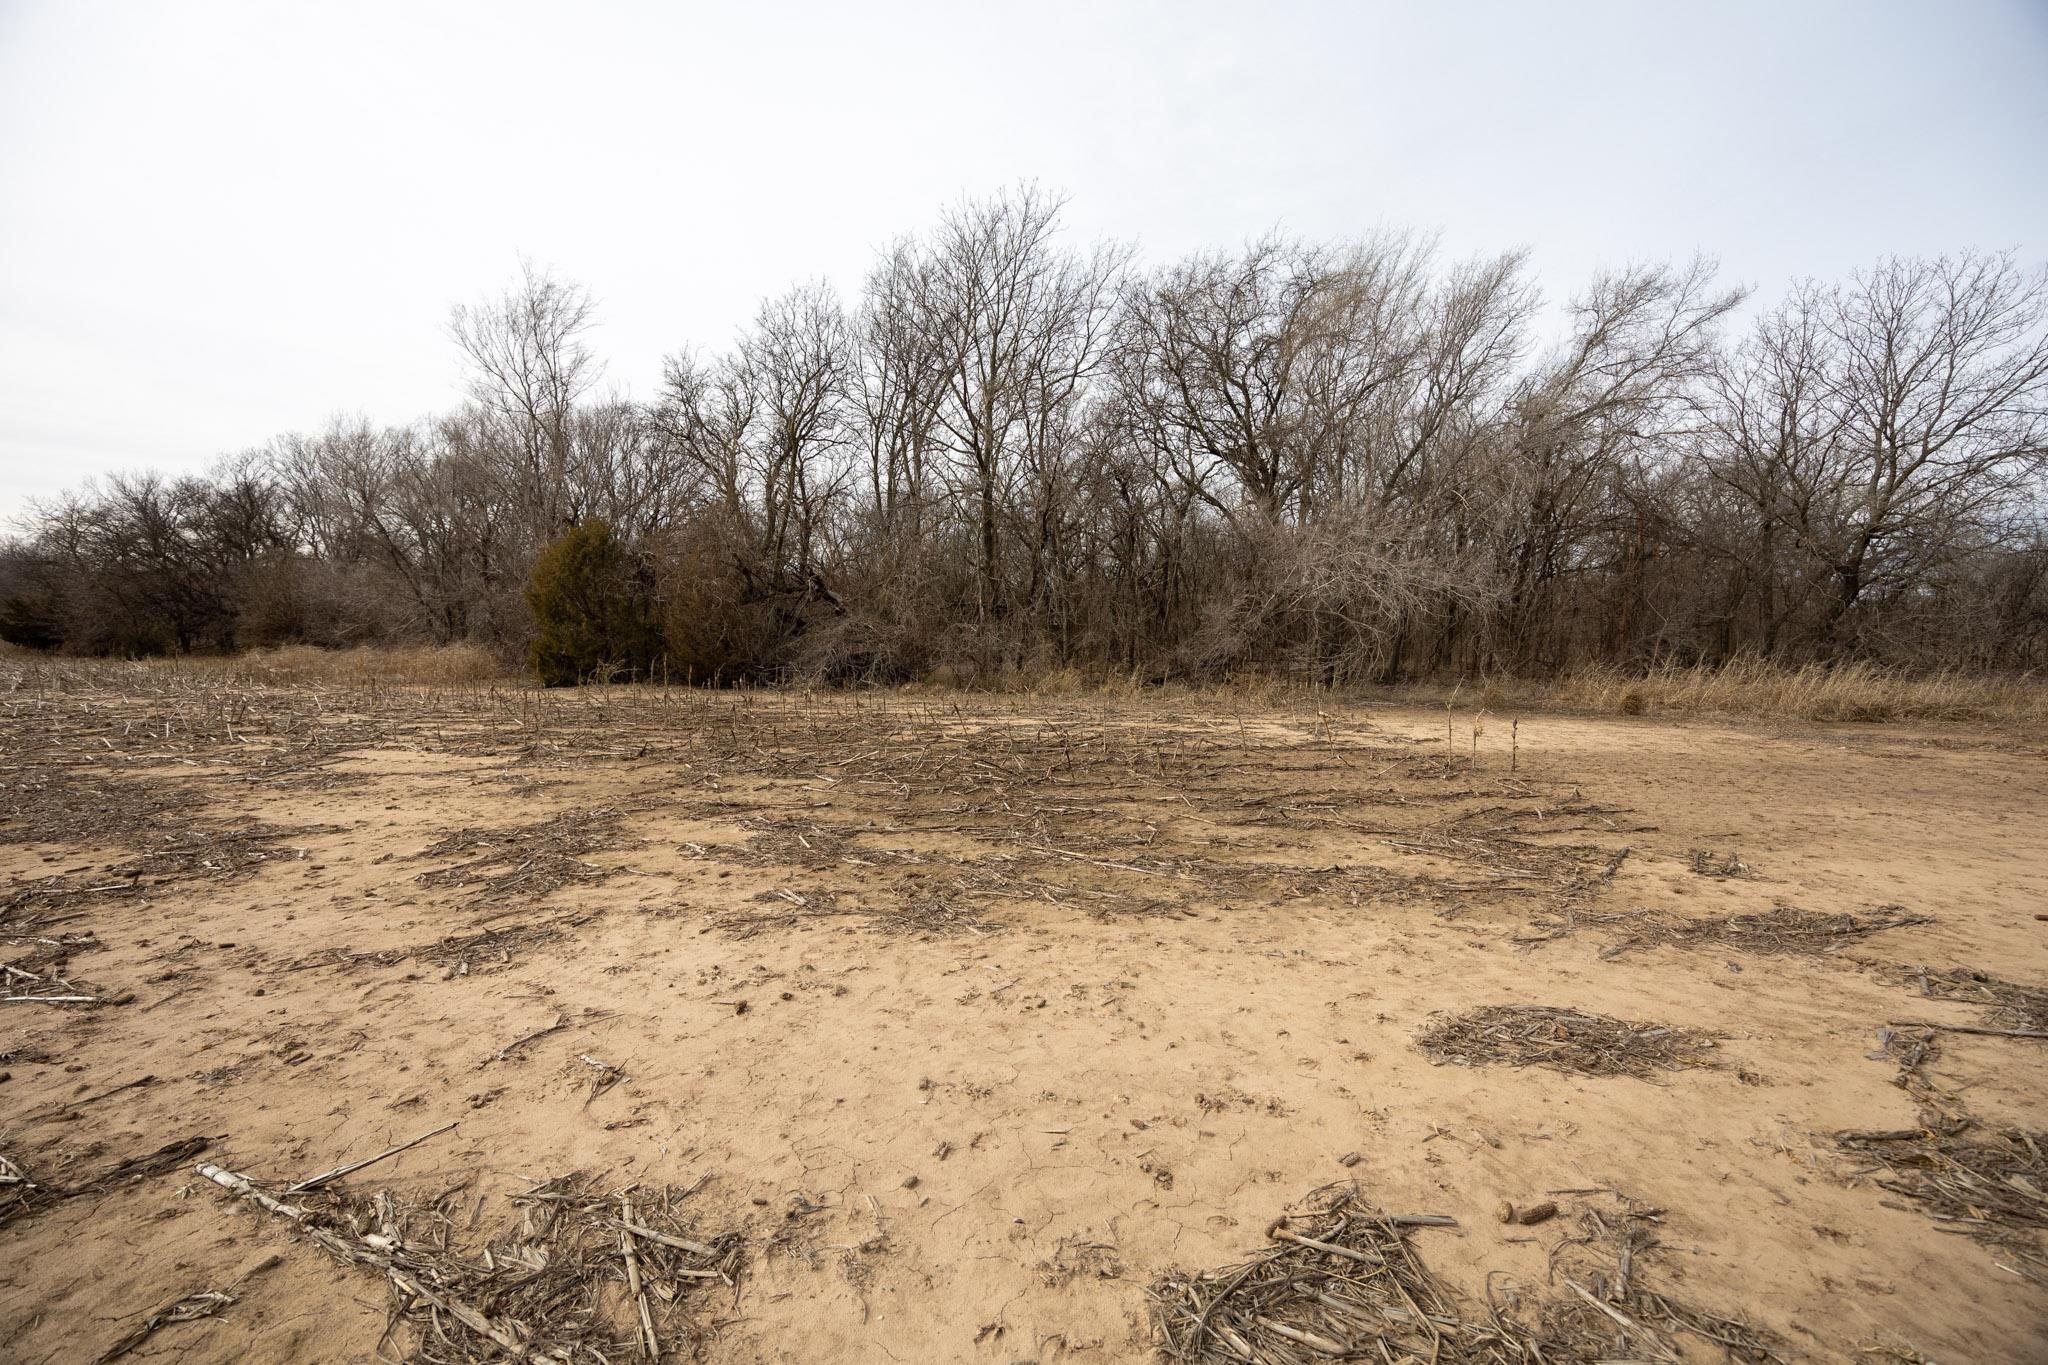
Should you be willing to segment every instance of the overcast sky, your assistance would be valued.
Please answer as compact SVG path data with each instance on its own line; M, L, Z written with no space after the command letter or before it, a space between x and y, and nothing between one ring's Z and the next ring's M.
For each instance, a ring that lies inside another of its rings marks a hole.
M438 4L0 0L0 518L95 472L146 467L184 471L343 411L398 422L457 402L458 368L444 329L449 303L500 288L524 253L593 289L611 386L644 397L669 350L722 343L764 295L806 276L856 287L878 247L960 196L1031 178L1069 194L1076 235L1135 239L1150 260L1271 230L1335 237L1385 225L1437 230L1454 253L1528 246L1547 292L1561 295L1602 264L1713 253L1729 278L1773 292L1794 276L1840 274L1884 254L2006 247L2048 258L2048 0L1816 3L1066 3Z

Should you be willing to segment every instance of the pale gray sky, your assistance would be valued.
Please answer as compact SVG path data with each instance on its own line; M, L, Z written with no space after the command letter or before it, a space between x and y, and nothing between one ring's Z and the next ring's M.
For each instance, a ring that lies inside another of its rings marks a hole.
M2048 256L2048 1L1946 0L1942 3L1108 3L436 3L0 0L0 519L94 472L147 466L182 471L342 411L401 421L457 401L457 365L443 329L449 304L502 286L524 252L597 293L610 384L645 396L667 350L722 344L763 295L810 275L855 287L878 247L958 197L1031 177L1070 194L1077 233L1135 239L1150 260L1279 228L1332 237L1383 225L1438 230L1455 253L1527 245L1549 293L1563 293L1602 263L1713 253L1729 278L1774 291L1792 276L1839 274L1884 254L2009 247Z

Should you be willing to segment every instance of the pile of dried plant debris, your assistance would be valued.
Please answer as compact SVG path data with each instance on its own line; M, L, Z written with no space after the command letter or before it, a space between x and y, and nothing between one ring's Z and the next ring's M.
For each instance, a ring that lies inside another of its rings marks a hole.
M1832 1135L1837 1150L1868 1163L1846 1173L1851 1181L1871 1176L1879 1187L1910 1199L1943 1227L2004 1251L2025 1265L2007 1268L2037 1283L2048 1278L2048 1252L2043 1251L2048 1225L2048 1132L1986 1127L1955 1096L1936 1086L1923 1069L1940 1054L1939 1034L1933 1029L1900 1030L1889 1027L1879 1030L1880 1047L1872 1059L1896 1059L1901 1067L1895 1081L1920 1104L1919 1127L1887 1130L1843 1130Z
M1779 905L1765 912L1687 919L1647 910L1609 918L1628 927L1630 937L1602 952L1607 959L1637 947L1664 945L1684 947L1718 947L1759 954L1816 954L1836 951L1856 940L1881 931L1934 922L1931 916L1909 913L1901 905L1884 905L1861 915L1853 913L1828 914Z
M1674 1342L1681 1336L1697 1338L1732 1361L1760 1363L1782 1361L1775 1336L1738 1318L1715 1314L1649 1286L1644 1273L1657 1252L1665 1211L1611 1190L1553 1191L1581 1198L1576 1231L1549 1248L1549 1281L1567 1292L1535 1299L1515 1289L1503 1293L1513 1316L1532 1315L1532 1358L1550 1362L1681 1359Z
M162 1175L180 1166L207 1148L210 1140L202 1135L169 1143L152 1151L117 1162L80 1180L59 1183L48 1177L37 1179L19 1162L0 1155L0 1226L33 1216L69 1199L102 1193L142 1179Z
M518 1221L485 1238L473 1235L483 1203L460 1186L425 1200L383 1192L373 1196L314 1194L297 1203L266 1193L238 1173L202 1163L200 1174L302 1228L322 1247L344 1260L379 1270L393 1285L392 1330L408 1330L408 1359L447 1365L511 1357L602 1364L625 1357L699 1359L711 1333L696 1311L705 1290L715 1286L736 1291L744 1268L744 1241L737 1232L701 1233L682 1209L693 1187L635 1187L606 1191L582 1174L556 1178L514 1197Z
M351 950L334 946L290 962L277 970L288 972L360 964L392 966L409 959L437 965L459 976L512 964L514 952L524 952L561 939L565 933L599 918L600 910L582 910L555 916L545 921L520 923L448 936L430 944L375 950Z
M1449 1217L1385 1215L1366 1203L1355 1186L1331 1186L1312 1194L1304 1211L1283 1216L1267 1231L1274 1244L1239 1264L1199 1274L1169 1274L1151 1285L1154 1324L1165 1359L1187 1363L1302 1365L1318 1360L1428 1361L1443 1365L1511 1365L1620 1359L1678 1361L1671 1335L1685 1332L1706 1339L1734 1359L1751 1362L1778 1361L1771 1338L1737 1320L1706 1313L1644 1287L1640 1274L1662 1212L1622 1199L1619 1212L1583 1211L1578 1232L1552 1248L1550 1277L1560 1288L1537 1294L1510 1288L1495 1294L1483 1315L1468 1310L1408 1244L1412 1228L1456 1225Z
M1418 1035L1418 1047L1431 1058L1462 1065L1493 1063L1520 1066L1539 1066L1582 1075L1647 1077L1657 1071L1701 1065L1716 1045L1712 1036L1688 1029L1630 1021L1567 1009L1529 1005L1494 1005L1447 1017Z
M1264 1361L1279 1365L1325 1356L1366 1355L1370 1346L1387 1359L1422 1358L1446 1363L1514 1360L1511 1331L1503 1322L1464 1322L1448 1289L1424 1266L1406 1240L1412 1226L1455 1225L1448 1217L1386 1215L1367 1205L1353 1186L1334 1186L1311 1195L1307 1211L1283 1216L1268 1231L1276 1244L1238 1265L1194 1275L1167 1274L1151 1286L1154 1318L1166 1357L1181 1362Z
M27 951L0 965L0 1002L90 1006L121 1002L121 997L72 974L69 960L76 952L97 950L103 946L90 929L84 933L45 935L0 932L0 936L28 944Z
M1743 878L1751 875L1752 869L1733 852L1723 855L1705 848L1693 848L1688 855L1689 870L1696 875L1718 880Z
M1985 1128L1969 1118L1945 1121L1924 1113L1925 1126L1901 1130L1851 1130L1836 1134L1838 1148L1878 1163L1855 1174L1878 1176L1876 1185L1915 1201L1941 1226L2006 1249L2035 1268L2026 1276L2039 1282L2048 1271L2040 1237L2048 1228L2048 1132Z
M565 885L603 880L617 873L583 861L581 856L616 846L622 812L611 806L587 811L567 811L530 824L505 828L468 828L451 833L421 852L420 858L440 858L473 853L468 860L421 874L417 879L423 885L470 890L476 899L496 899L511 895L539 898Z
M1923 967L1907 974L1907 980L1927 998L1980 1004L1989 1010L1983 1028L1948 1025L1910 1025L1906 1026L1937 1027L1953 1032L1985 1033L1997 1036L2048 1037L2048 989L2006 981L1974 968L1959 967L1938 975Z

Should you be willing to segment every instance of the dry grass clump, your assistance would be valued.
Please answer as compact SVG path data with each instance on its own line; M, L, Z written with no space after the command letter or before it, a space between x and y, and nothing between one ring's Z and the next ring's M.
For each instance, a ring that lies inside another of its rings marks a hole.
M1629 1021L1567 1009L1528 1005L1495 1005L1448 1017L1418 1035L1418 1047L1434 1059L1461 1065L1490 1064L1543 1067L1567 1073L1598 1076L1624 1075L1645 1078L1656 1072L1703 1064L1716 1045L1711 1036L1687 1029Z
M1236 1265L1197 1274L1169 1273L1150 1286L1154 1326L1164 1358L1185 1365L1301 1365L1333 1359L1449 1365L1539 1365L1543 1362L1681 1359L1670 1338L1679 1332L1700 1337L1731 1359L1756 1363L1780 1360L1773 1338L1739 1320L1703 1311L1646 1287L1641 1279L1663 1212L1620 1197L1620 1211L1584 1210L1579 1232L1551 1248L1553 1279L1562 1289L1541 1296L1491 1287L1484 1317L1465 1308L1450 1287L1424 1265L1407 1240L1415 1227L1456 1226L1449 1217L1385 1215L1365 1202L1355 1186L1331 1186L1310 1196L1306 1211L1284 1215L1267 1230L1274 1244Z
M1641 673L1606 667L1589 668L1563 678L1549 691L1553 701L1600 711L1636 714L1667 711L1830 721L1880 722L1910 720L1945 721L1989 720L2032 725L2048 720L2048 683L2033 678L1973 676L1950 671L1915 676L1862 663L1788 668L1748 656L1719 666L1663 667Z
M1881 931L1934 922L1931 916L1909 913L1900 905L1885 905L1862 915L1848 912L1833 915L1778 905L1766 912L1685 920L1649 911L1614 918L1628 922L1631 936L1602 953L1610 958L1640 946L1722 947L1759 954L1824 953L1836 951L1856 940Z

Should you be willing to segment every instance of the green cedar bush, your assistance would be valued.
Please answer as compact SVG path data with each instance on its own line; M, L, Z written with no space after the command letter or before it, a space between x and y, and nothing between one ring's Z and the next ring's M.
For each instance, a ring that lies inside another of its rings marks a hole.
M525 596L537 627L530 654L532 668L544 686L572 686L591 681L630 680L650 676L662 655L662 638L647 576L638 557L614 537L608 523L595 519L585 521L547 546L538 557Z

